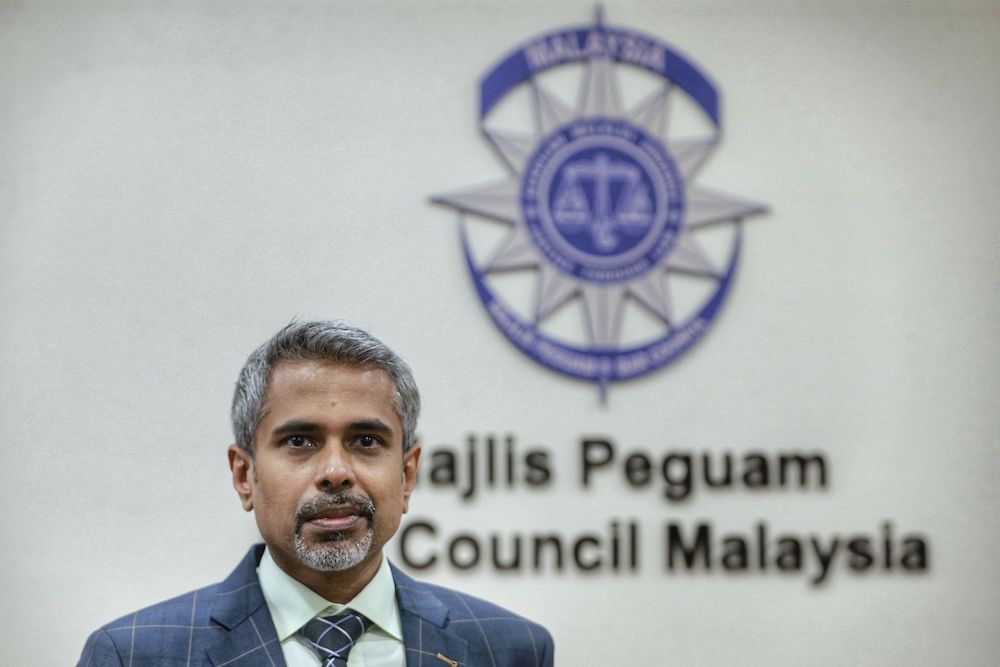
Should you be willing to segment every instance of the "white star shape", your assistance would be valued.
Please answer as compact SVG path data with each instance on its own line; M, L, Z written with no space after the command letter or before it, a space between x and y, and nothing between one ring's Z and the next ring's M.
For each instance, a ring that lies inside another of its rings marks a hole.
M693 137L675 137L671 127L672 102L685 93L668 80L648 74L649 91L633 105L623 104L618 67L638 69L599 55L586 60L575 103L568 103L536 76L522 84L530 87L531 132L518 132L491 126L484 120L482 130L510 172L505 179L490 184L434 197L434 201L461 211L464 225L470 218L499 222L510 228L504 239L475 268L485 277L512 272L535 272L537 279L531 312L521 312L525 320L540 329L561 310L577 306L582 312L585 340L589 349L616 349L621 343L626 300L634 300L659 322L659 336L668 334L680 325L678 310L672 302L670 284L673 276L683 275L717 283L725 276L726 267L713 259L698 240L699 230L725 223L735 226L747 217L766 212L766 206L703 188L693 181L718 144L718 128L713 125L705 134ZM558 128L578 120L593 117L620 118L661 141L672 158L684 184L685 209L679 237L670 252L654 268L632 280L615 283L600 283L582 280L549 264L530 236L520 208L520 190L523 170L540 142Z

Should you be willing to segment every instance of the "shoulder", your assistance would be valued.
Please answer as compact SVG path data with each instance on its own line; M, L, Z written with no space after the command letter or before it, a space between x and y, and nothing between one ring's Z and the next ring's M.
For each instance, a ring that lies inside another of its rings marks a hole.
M88 637L80 661L79 665L114 665L125 664L126 658L142 654L147 648L157 652L169 651L169 647L187 645L195 634L200 635L213 629L210 619L213 602L221 591L218 584L190 592L141 609L104 624Z
M169 660L188 660L191 649L215 637L225 628L212 618L222 610L237 608L251 609L262 604L262 597L255 573L255 549L251 551L232 574L224 581L189 592L143 608L104 624L88 637L79 662L81 666L121 665L146 655L153 655L163 658L161 664L173 664Z
M508 662L496 662L500 664L548 666L552 664L553 640L548 630L540 624L496 604L472 595L446 587L415 580L393 567L401 614L411 613L421 619L421 623L430 623L462 637L468 643L471 657L479 655L485 660L496 660L505 655L514 657ZM480 664L473 659L469 664ZM404 620L404 635L407 628Z
M188 625L193 623L208 624L213 603L220 595L227 593L221 583L194 590L135 611L105 624L99 630L117 632L125 628L130 629L141 627L170 627L176 624Z
M405 582L397 582L397 590L402 590L414 597L423 596L429 596L441 602L449 611L449 617L452 621L475 619L481 621L490 620L521 623L529 625L539 625L518 614L489 601L451 588L410 579Z

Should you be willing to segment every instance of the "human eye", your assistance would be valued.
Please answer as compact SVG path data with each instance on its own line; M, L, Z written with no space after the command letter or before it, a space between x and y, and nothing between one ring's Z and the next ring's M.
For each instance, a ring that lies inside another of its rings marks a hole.
M363 449L374 449L380 447L383 443L382 439L375 435L369 434L360 434L354 438L354 441L357 446Z
M308 436L297 434L295 435L291 435L283 439L282 444L291 449L296 450L300 450L312 448L316 446L316 442Z

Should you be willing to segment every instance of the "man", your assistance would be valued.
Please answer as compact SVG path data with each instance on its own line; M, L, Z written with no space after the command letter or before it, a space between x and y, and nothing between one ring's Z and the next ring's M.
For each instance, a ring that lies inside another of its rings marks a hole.
M383 555L384 544L396 532L414 487L421 451L414 438L420 398L409 367L392 351L368 333L340 322L293 322L250 356L238 380L231 413L236 442L228 451L233 483L245 510L253 512L265 544L254 547L225 581L158 604L105 625L89 636L79 666L162 665L376 667L486 666L507 667L552 666L554 642L545 628L487 602L451 590L414 581L391 565Z

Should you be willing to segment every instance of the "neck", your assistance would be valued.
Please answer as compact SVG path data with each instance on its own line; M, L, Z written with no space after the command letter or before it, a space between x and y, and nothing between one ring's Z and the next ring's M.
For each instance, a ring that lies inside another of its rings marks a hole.
M277 565L287 574L330 602L345 604L353 600L374 577L381 565L382 551L372 554L356 566L344 570L334 571L318 570L307 566L297 559L293 558L293 562L286 562L272 550L272 557Z

